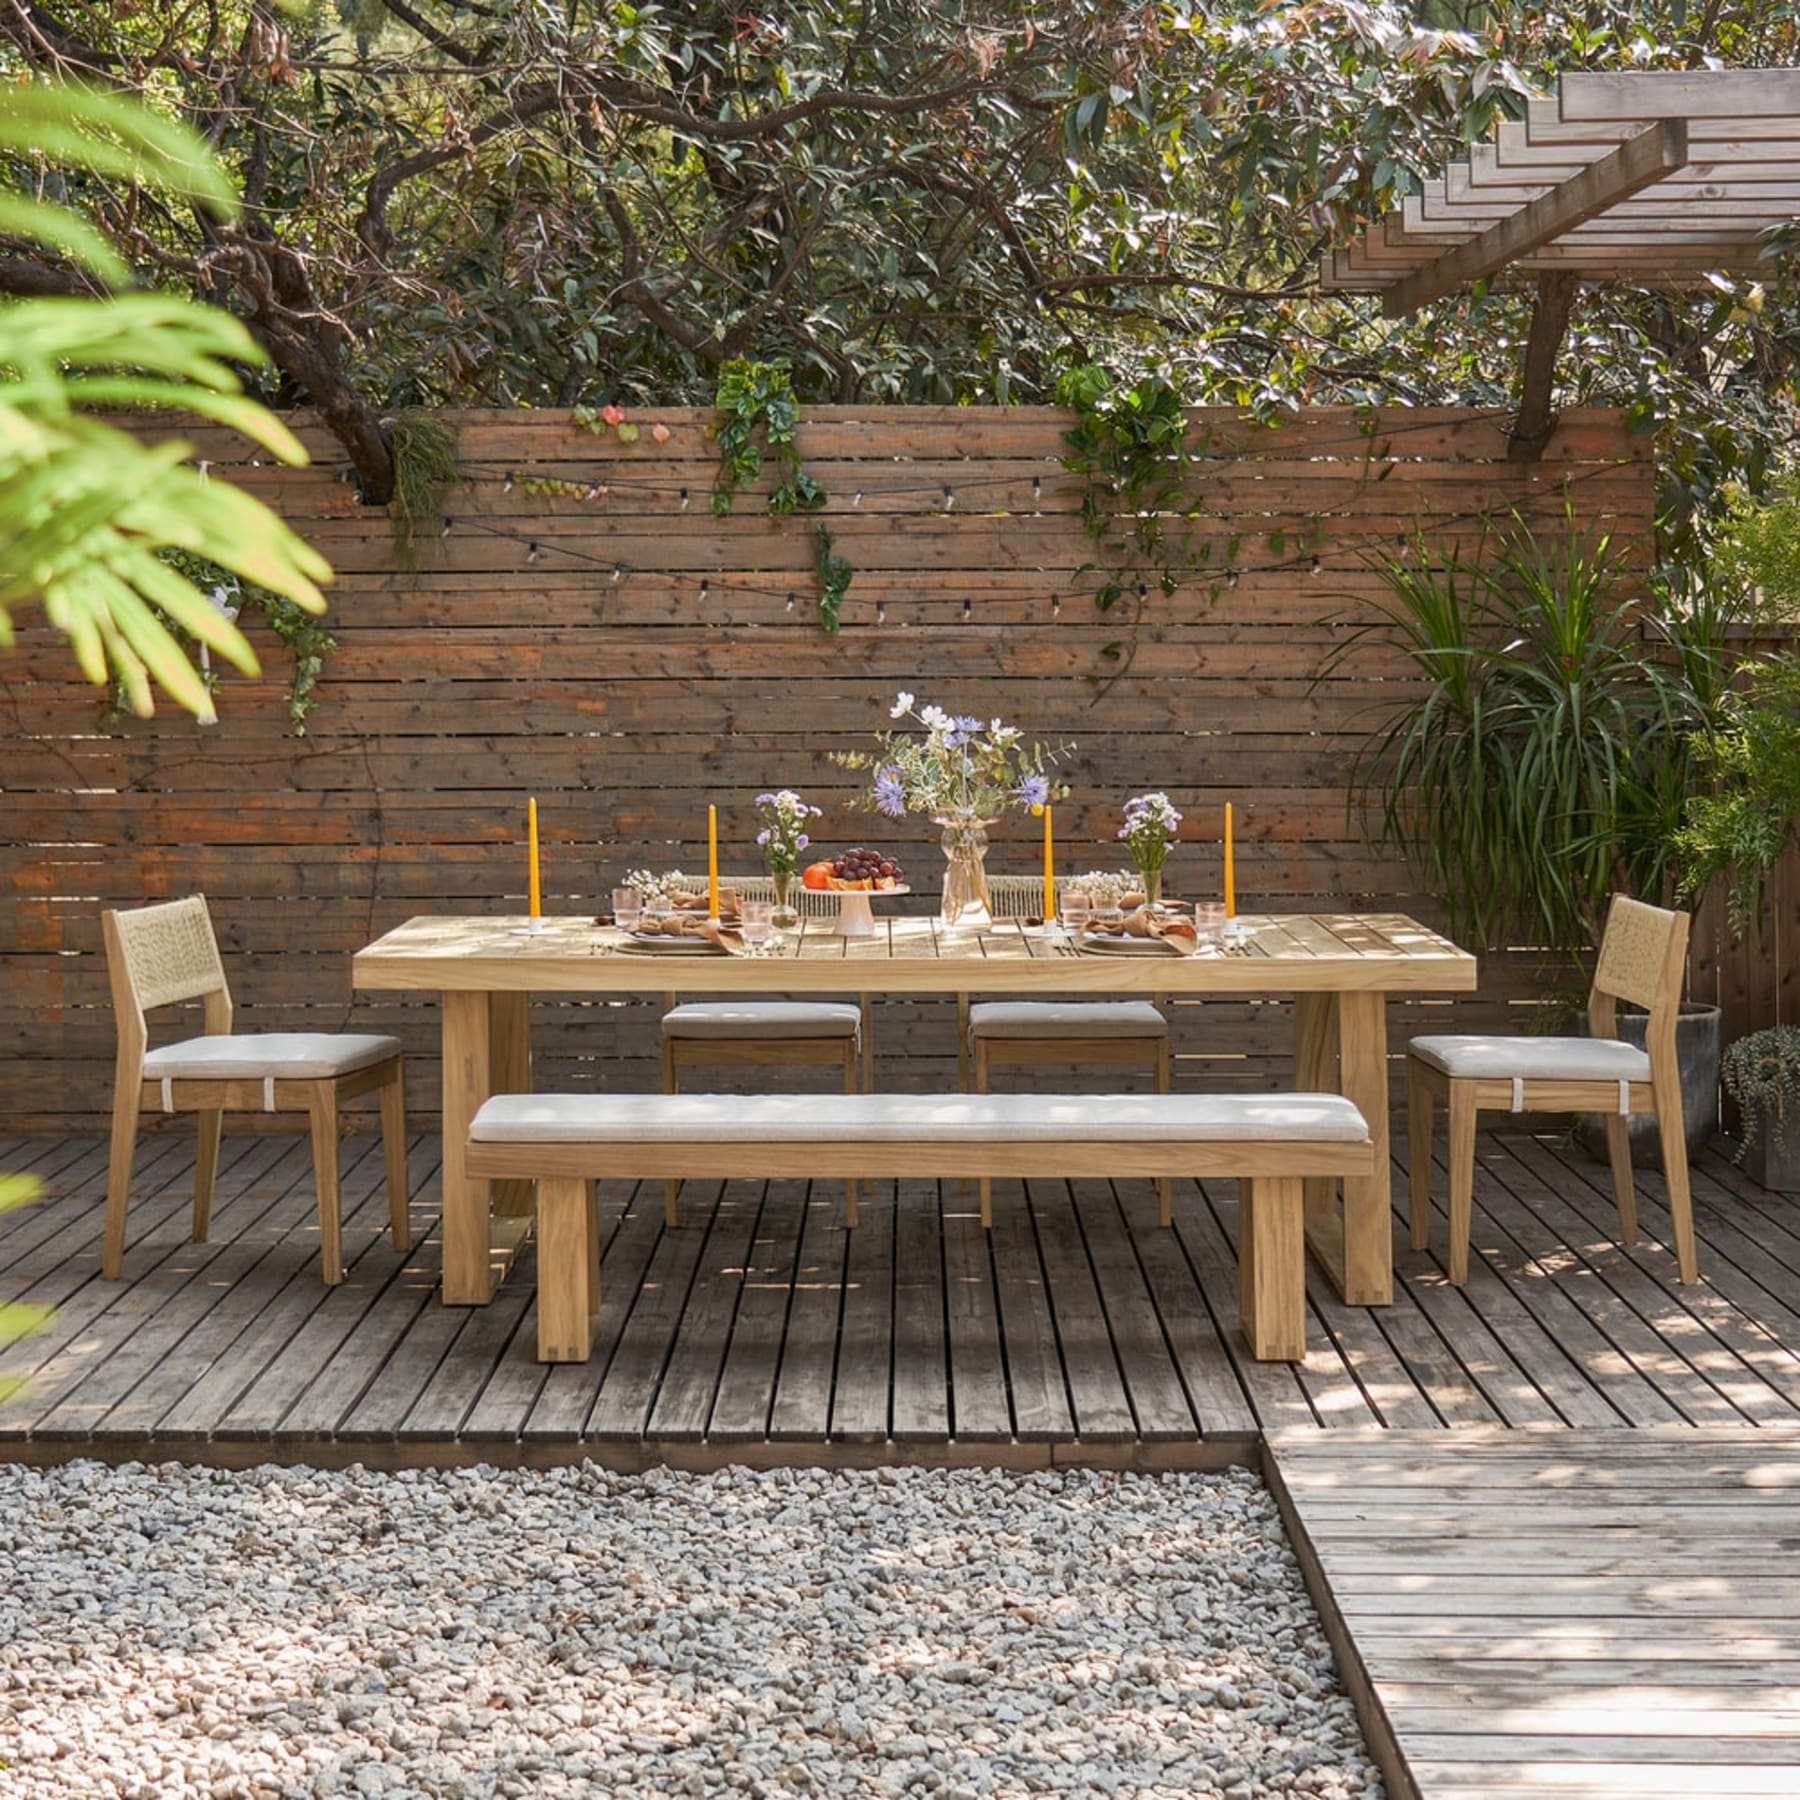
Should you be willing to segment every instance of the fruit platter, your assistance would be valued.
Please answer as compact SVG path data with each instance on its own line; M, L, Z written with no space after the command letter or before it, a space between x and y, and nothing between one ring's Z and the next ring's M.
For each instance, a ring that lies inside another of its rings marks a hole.
M900 864L893 857L858 847L815 862L802 871L802 885L808 890L839 897L839 913L832 934L844 937L873 936L876 930L870 902L875 895L903 895L909 893Z
M802 873L802 886L817 891L901 891L904 887L904 874L898 862L890 857L858 847L812 863Z

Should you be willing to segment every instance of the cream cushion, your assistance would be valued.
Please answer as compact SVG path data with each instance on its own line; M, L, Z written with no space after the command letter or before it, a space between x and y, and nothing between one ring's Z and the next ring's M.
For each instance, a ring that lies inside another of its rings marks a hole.
M1617 1040L1568 1037L1445 1035L1416 1037L1410 1041L1408 1053L1454 1079L1649 1081L1652 1072L1647 1051Z
M1060 1038L1160 1038L1168 1035L1168 1023L1160 1011L1147 1001L1077 1003L1015 1002L981 1002L970 1008L971 1036L1013 1040Z
M336 1078L402 1054L398 1039L386 1035L337 1033L250 1033L233 1035L207 1035L149 1050L144 1059L143 1076L151 1080L219 1080L242 1079L317 1080Z
M1337 1095L923 1095L663 1095L497 1095L484 1102L471 1124L470 1139L485 1142L765 1142L1058 1139L1135 1141L1368 1142L1368 1127L1354 1103Z
M859 1007L846 1003L733 1001L713 1003L685 1003L664 1014L661 1026L666 1037L722 1040L856 1038L861 1028Z

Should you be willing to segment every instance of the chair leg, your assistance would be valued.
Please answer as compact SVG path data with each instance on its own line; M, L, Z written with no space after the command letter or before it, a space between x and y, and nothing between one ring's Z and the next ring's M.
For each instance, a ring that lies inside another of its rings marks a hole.
M196 1157L192 1228L192 1242L207 1242L219 1155L223 1113L221 1109L205 1109L197 1113Z
M663 1092L667 1094L678 1093L678 1071L673 1040L665 1035L662 1047ZM674 1229L678 1224L677 1205L680 1183L679 1179L669 1179L664 1182L665 1228Z
M1472 1088L1453 1079L1448 1086L1449 1241L1449 1281L1461 1286L1467 1281L1471 1225L1476 1113Z
M858 1056L856 1047L853 1043L847 1046L843 1077L844 1093L854 1095L858 1090ZM858 1181L853 1177L847 1177L845 1185L845 1221L847 1229L854 1229L858 1222Z
M1159 1041L1155 1069L1155 1089L1160 1094L1172 1093L1172 1059L1169 1041L1165 1038ZM1159 1223L1164 1228L1172 1227L1172 1179L1166 1176L1159 1179L1157 1185L1159 1200Z
M872 995L864 991L858 998L861 1012L860 1029L860 1038L862 1050L862 1092L875 1092L872 1017Z
M323 1281L331 1287L343 1281L339 1171L338 1113L335 1083L324 1081L311 1084L308 1110L310 1119L315 1185L320 1229Z
M1632 1245L1639 1238L1634 1180L1630 1154L1628 1118L1615 1113L1603 1116L1609 1166L1619 1215L1621 1242Z
M965 1092L970 1091L970 1002L967 993L960 993L957 997L957 1048L959 1089Z
M975 1093L984 1094L989 1091L989 1063L986 1041L977 1041L973 1047L973 1085ZM981 1226L985 1230L992 1230L992 1204L991 1179L984 1174L978 1181Z
M126 1228L128 1199L139 1113L136 1077L116 1082L113 1102L102 1264L103 1277L114 1280L120 1279Z
M1411 1248L1422 1251L1429 1248L1431 1223L1431 1160L1434 1132L1433 1099L1431 1088L1409 1059L1407 1089L1409 1160L1409 1215Z
M389 1199L391 1239L396 1252L406 1254L411 1248L403 1066L397 1062L393 1076L379 1091L380 1115L386 1181Z
M1697 1256L1684 1125L1678 1095L1669 1110L1663 1110L1663 1097L1659 1093L1657 1119L1668 1198L1674 1232L1680 1281L1689 1284L1698 1281Z
M1240 1319L1254 1359L1302 1361L1305 1355L1305 1256L1303 1214L1303 1182L1298 1178L1257 1177L1239 1182Z

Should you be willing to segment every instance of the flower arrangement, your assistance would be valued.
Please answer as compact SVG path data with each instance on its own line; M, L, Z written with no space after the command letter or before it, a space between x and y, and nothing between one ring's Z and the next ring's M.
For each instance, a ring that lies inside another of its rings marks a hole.
M1051 749L1025 740L1019 730L996 719L986 722L971 716L953 716L932 704L916 706L914 694L902 691L889 714L892 719L915 718L925 729L925 736L895 732L877 733L878 752L834 752L840 766L874 771L870 787L860 801L893 819L911 810L934 815L988 820L1016 805L1029 810L1067 796L1067 785L1053 782L1046 769L1072 746Z
M671 870L662 874L654 873L645 867L625 872L623 885L635 890L646 906L658 903L673 905L675 893L681 888L685 878L680 870Z
M1125 893L1131 888L1128 878L1120 872L1105 870L1093 870L1069 878L1065 885L1068 892L1086 894L1095 906L1109 906L1121 904Z
M1129 799L1125 805L1123 822L1116 837L1125 844L1134 867L1148 880L1160 872L1175 841L1183 815L1174 807L1165 793L1153 792Z
M791 876L810 841L806 826L809 820L822 816L822 809L809 804L794 790L784 789L756 795L755 804L761 826L755 840L763 852L766 865L773 877Z

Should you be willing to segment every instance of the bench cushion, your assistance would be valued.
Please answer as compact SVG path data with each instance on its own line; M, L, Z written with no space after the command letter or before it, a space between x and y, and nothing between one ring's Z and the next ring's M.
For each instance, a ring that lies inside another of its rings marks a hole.
M1617 1040L1574 1037L1443 1035L1412 1038L1408 1051L1432 1067L1455 1079L1649 1081L1652 1075L1647 1051Z
M1369 1129L1354 1103L1338 1095L906 1095L496 1095L482 1104L471 1125L471 1140L491 1143L615 1141L712 1142L991 1140L1313 1142L1367 1143Z
M734 1001L710 1003L683 1003L663 1015L662 1030L667 1037L718 1040L856 1038L860 1030L860 1010L855 1004L819 1002Z
M146 1053L142 1075L149 1080L225 1080L238 1079L321 1080L345 1075L401 1054L401 1041L388 1035L340 1033L247 1033L203 1036L159 1047Z
M1070 1038L1166 1038L1169 1024L1161 1012L1148 1001L1078 1003L1014 1002L980 1002L970 1008L971 1036L1011 1040Z

